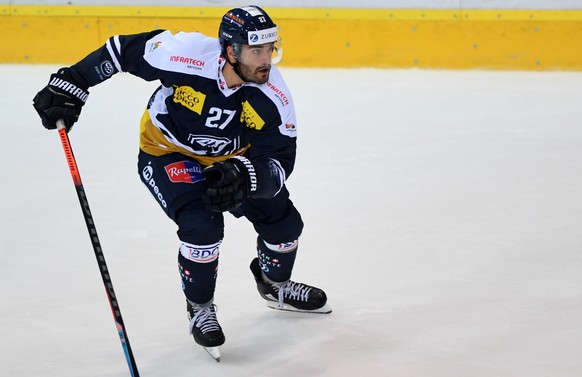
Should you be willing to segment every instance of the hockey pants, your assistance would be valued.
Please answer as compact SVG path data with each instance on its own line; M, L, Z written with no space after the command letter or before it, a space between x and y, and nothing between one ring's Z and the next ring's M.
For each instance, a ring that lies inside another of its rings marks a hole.
M178 255L179 269L186 298L194 303L203 304L212 302L217 278L219 250L224 234L224 220L223 213L207 210L201 201L206 189L199 165L193 160L183 155L175 153L161 156L153 156L140 151L138 159L138 168L141 179L164 211L178 226L177 234L181 243ZM253 225L258 235L257 246L260 263L268 278L274 281L284 281L290 279L297 247L297 241L303 229L303 223L300 215L289 198L289 191L284 187L275 197L268 199L248 199L232 213L235 217L246 217ZM245 251L247 246L242 246Z

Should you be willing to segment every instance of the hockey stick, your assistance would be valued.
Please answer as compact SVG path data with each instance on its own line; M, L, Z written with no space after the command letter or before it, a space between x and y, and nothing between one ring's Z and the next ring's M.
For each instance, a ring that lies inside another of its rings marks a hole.
M111 309L116 325L118 333L132 377L139 377L139 373L137 367L130 345L128 336L126 332L121 313L115 294L110 276L102 250L88 202L77 166L64 123L62 120L57 120L57 127L78 197L92 244Z

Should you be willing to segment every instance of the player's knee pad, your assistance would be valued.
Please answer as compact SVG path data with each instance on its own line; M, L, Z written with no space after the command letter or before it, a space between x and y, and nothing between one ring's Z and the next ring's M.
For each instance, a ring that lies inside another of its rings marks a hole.
M281 240L296 240L300 237L304 225L300 214L292 202L289 198L289 193L284 186L280 193L270 199L260 199L248 198L233 214L236 216L244 215L253 225L257 233L262 239L275 244Z
M219 240L222 240L224 236L224 222L222 213L218 213L205 210L201 201L193 200L182 207L178 212L176 216L175 221L178 226L177 234L180 241L187 244L200 245L210 245Z
M259 264L265 275L274 282L283 282L290 279L297 252L298 240L276 244L270 244L258 237L257 242L257 248L259 260Z

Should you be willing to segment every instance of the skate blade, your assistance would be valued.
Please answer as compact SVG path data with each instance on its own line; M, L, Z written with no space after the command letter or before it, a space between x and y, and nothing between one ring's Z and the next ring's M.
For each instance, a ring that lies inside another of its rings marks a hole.
M266 301L267 306L272 309L277 310L293 312L305 313L322 314L328 314L332 312L332 308L327 304L320 308L319 309L309 310L298 309L294 307L287 304L283 304L283 307L279 307L278 302Z
M219 346L215 346L217 347L203 347L208 354L212 357L218 362L220 362L221 355Z

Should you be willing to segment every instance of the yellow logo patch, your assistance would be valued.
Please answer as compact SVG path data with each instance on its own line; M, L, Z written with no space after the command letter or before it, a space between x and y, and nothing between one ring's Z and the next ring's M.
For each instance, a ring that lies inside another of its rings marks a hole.
M265 122L258 114L255 110L249 103L247 100L242 103L242 111L240 121L245 123L247 127L254 129L261 130L265 124Z
M188 86L180 86L175 89L173 97L173 102L181 104L192 111L200 115L201 115L206 96L204 93L199 92Z

